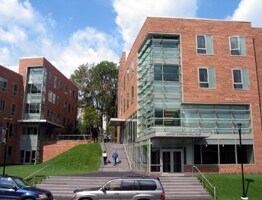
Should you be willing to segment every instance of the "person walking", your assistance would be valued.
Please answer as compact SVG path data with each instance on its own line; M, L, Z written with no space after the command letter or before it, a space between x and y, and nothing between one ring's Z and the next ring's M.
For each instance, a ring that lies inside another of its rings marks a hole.
M102 155L103 157L104 165L108 164L107 163L107 154L105 150Z
M112 155L112 156L114 163L113 162L114 166L117 164L118 154L116 150L115 149Z

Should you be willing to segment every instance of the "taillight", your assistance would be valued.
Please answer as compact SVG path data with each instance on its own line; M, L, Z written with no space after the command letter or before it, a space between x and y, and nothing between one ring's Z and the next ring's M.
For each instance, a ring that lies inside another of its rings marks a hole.
M165 200L165 195L166 194L162 193L160 200Z

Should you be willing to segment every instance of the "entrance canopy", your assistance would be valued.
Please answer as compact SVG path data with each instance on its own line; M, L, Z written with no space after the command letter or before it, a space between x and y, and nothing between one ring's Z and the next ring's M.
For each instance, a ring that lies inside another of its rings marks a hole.
M109 122L109 126L120 126L124 125L125 121L125 119L117 118L111 118Z

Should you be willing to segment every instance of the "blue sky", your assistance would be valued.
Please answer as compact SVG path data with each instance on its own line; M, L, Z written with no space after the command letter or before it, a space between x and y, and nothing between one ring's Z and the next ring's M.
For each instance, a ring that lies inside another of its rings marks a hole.
M20 58L25 57L44 56L68 77L69 77L78 66L85 63L91 64L106 60L112 61L118 63L122 51L129 51L143 23L147 16L155 16L199 18L248 21L252 22L252 26L262 27L262 18L260 14L262 10L262 0L151 0L0 0L0 64L16 71Z

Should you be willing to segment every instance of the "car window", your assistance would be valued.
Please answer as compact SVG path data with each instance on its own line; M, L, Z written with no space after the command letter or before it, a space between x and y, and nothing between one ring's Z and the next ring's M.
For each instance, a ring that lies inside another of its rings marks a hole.
M111 181L107 184L105 186L106 190L113 191L120 190L120 186L121 182L120 180L113 180Z
M153 180L139 180L139 186L140 190L156 190L157 187L155 181Z
M138 182L134 180L123 180L121 184L121 189L122 191L137 190L139 189L138 184Z
M13 187L15 184L12 180L11 178L0 178L0 188L5 188L9 189Z
M29 184L26 182L21 178L17 177L18 178L14 178L14 180L17 184L18 186L24 188L25 187L29 187Z

